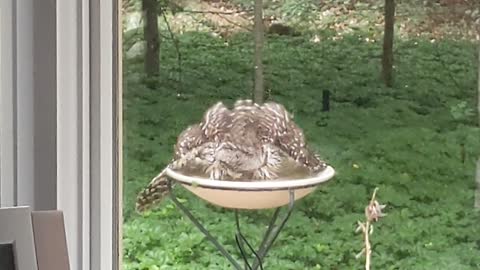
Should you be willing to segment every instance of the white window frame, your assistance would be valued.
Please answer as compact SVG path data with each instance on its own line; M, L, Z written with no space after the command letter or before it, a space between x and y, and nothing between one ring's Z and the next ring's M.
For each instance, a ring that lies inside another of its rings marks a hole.
M0 207L22 205L28 205L36 210L61 209L64 214L71 270L121 270L121 225L122 163L121 40L120 0L1 0L0 6Z

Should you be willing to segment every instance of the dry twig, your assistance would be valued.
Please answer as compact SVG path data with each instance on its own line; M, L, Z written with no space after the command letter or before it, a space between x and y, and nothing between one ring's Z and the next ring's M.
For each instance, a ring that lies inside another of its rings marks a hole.
M373 227L372 223L378 221L382 217L386 216L382 211L387 205L381 205L376 199L376 194L379 188L375 188L371 200L369 204L365 209L365 213L366 221L362 222L358 221L358 226L356 230L357 233L361 231L363 233L364 241L364 248L355 256L357 259L364 255L365 255L365 269L370 270L371 260L371 251L372 253L371 246L369 237L373 232Z
M247 9L247 10L229 11L220 11L202 10L184 10L180 12L185 13L204 14L211 14L220 15L218 14L227 15L234 15L247 13L253 11L253 9Z

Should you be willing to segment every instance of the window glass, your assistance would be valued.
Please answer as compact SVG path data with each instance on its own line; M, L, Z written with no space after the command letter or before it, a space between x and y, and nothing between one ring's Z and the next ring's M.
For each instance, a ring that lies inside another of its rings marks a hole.
M167 182L148 184L174 161L186 157L187 150L214 151L214 156L198 153L199 171L180 170L182 175L216 177L219 182L232 182L236 174L242 174L236 181L257 182L265 171L259 170L278 152L282 161L292 159L293 163L281 163L281 173L263 176L263 182L281 182L276 176L295 180L313 177L323 171L314 165L324 162L335 170L335 176L325 183L312 185L317 188L294 203L294 210L261 265L266 269L360 269L371 263L376 269L478 269L480 265L479 213L474 206L480 207L479 185L480 134L478 112L478 32L480 20L479 8L475 0L409 1L346 1L260 1L229 0L223 1L185 1L123 0L124 146L124 191L123 260L125 269L232 269L232 264L191 221L167 194ZM213 204L190 190L212 192L228 201L238 199L254 208L262 204L272 190L259 197L253 193L228 193L231 183L223 192L203 186L211 182L195 182L186 188L172 180L174 195L225 248L243 269L253 269L261 241L275 209L238 210L242 234L238 234L234 210ZM273 102L284 107L288 115L272 110L270 115L254 106L245 106L245 114L253 121L233 121L227 112L203 115L219 101L230 111L238 100L253 98L263 104ZM190 139L174 151L178 136L191 125L197 125L198 132L185 133ZM205 145L233 140L233 149ZM141 213L135 210L137 203L142 210L161 197L161 201ZM306 172L292 173L298 168L306 168ZM252 246L256 255L243 240L242 235ZM289 209L285 204L279 218ZM243 256L237 242L243 243Z

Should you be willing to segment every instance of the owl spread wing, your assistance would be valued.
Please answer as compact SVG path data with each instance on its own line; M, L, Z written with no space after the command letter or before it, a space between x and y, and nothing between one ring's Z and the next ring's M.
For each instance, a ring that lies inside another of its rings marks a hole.
M211 107L204 115L203 120L200 125L203 132L203 136L205 137L206 141L221 141L227 133L232 124L230 111L222 102L218 102L218 103Z
M177 142L174 147L174 160L178 159L186 155L190 151L206 142L205 136L203 136L203 132L200 125L199 124L190 126L179 135L177 139Z
M213 179L224 180L241 178L246 179L276 179L283 160L290 159L314 172L318 172L326 168L326 164L308 148L303 132L293 121L291 116L283 105L271 102L260 105L254 103L250 100L240 100L235 103L231 111L220 102L209 108L205 113L200 123L189 127L180 134L174 147L174 158L169 166L174 169L179 169L187 165L201 167L203 171ZM167 179L165 169L149 183L149 184L137 197L136 209L140 212L144 211L163 199L168 193Z
M213 147L214 143L224 139L224 135L231 124L229 110L220 102L206 110L202 120L199 124L191 125L180 134L174 147L174 157L169 165L171 168L179 169L183 167L187 164L197 160L203 161L203 166L212 165L208 157L209 149ZM147 187L138 194L136 202L136 211L142 212L150 208L162 200L169 192L166 172L165 168L161 173L151 180ZM217 171L210 173L214 176L218 177L223 176ZM203 154L204 160L197 158Z
M320 159L318 155L314 154L312 150L306 144L305 137L302 129L291 119L293 118L282 105L275 103L266 103L263 107L267 114L265 122L272 123L270 128L272 129L270 137L274 144L287 153L292 158L300 164L308 168L313 172L318 172L326 168L326 163Z

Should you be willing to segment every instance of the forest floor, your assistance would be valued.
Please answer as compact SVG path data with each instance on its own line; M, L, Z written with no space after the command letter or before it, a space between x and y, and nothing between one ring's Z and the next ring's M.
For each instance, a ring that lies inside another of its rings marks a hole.
M360 30L368 34L369 42L378 42L382 38L384 25L383 5L385 1L371 0L355 0L351 1L323 0L320 5L317 1L306 0L300 1L277 0L273 1L264 1L264 17L273 17L279 22L311 34L327 30L333 33L329 38L336 39L342 39L344 35ZM395 32L397 36L404 38L423 37L432 40L439 40L444 38L473 40L479 38L477 33L480 28L480 3L476 0L439 0L435 1L411 0L397 0ZM173 2L174 6L167 9L176 11L167 16L173 30L178 33L193 31L209 32L220 37L226 37L239 32L249 32L253 27L253 1L239 0L180 0ZM132 36L141 36L141 13L138 7L125 9L125 20L124 27L127 40Z
M475 113L477 61L474 44L468 41L446 39L436 43L422 36L395 40L395 86L385 89L380 78L381 43L368 41L369 35L362 30L344 34L342 40L329 38L336 34L324 33L322 42L312 42L311 36L289 37L269 37L265 50L265 77L270 99L284 104L295 116L295 121L304 129L308 141L338 172L332 181L298 203L291 219L278 239L265 263L265 269L291 270L318 269L362 269L363 261L354 257L362 248L362 237L354 232L374 188L379 187L378 200L386 205L387 216L377 223L372 237L373 251L373 269L398 269L459 270L480 268L480 240L479 213L473 210L475 160L480 154L480 130L476 126ZM179 270L230 270L227 262L167 199L158 209L141 216L133 211L136 194L170 161L176 137L184 128L198 120L206 108L220 100L230 105L238 98L250 97L253 79L252 64L253 48L250 35L243 33L231 36L228 43L207 33L189 32L179 36L182 59L180 82L176 50L170 41L162 42L161 61L161 76L147 79L143 73L143 61L140 56L125 60L124 75L125 180L124 185L124 270L168 269ZM209 205L178 187L179 196L231 252L235 253L234 224L232 212ZM257 241L271 211L242 212L245 235ZM321 90L332 90L331 112L321 112Z
M341 1L333 0L326 0L319 4L314 1L298 1L279 0L275 1L264 1L264 17L273 17L278 21L297 28L301 30L320 31L328 29L334 31L332 38L340 38L344 35L360 29L369 33L372 40L382 38L384 25L384 1L372 0ZM473 39L477 37L475 26L480 24L480 5L474 0L450 0L428 1L396 0L396 33L402 37L414 37L421 36L433 39L452 38ZM189 26L185 19L190 18L195 25L209 26L212 31L221 34L243 31L253 29L253 2L242 0L209 1L201 0L178 1L184 12L179 12L175 17L182 16L178 29L184 29Z

